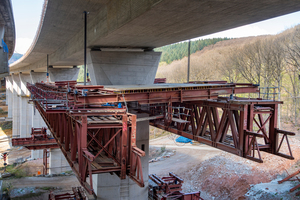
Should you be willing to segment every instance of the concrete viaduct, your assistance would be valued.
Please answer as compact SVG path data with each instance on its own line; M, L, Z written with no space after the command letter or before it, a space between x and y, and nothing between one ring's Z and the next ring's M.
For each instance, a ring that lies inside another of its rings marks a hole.
M89 11L87 29L88 67L93 85L109 85L153 84L160 57L160 52L153 52L153 48L162 46L228 29L294 12L300 10L300 2L292 0L198 0L71 0L45 0L41 16L40 24L33 42L30 48L22 58L10 66L11 75L6 78L8 113L8 117L13 118L13 136L29 137L31 127L39 128L45 125L41 117L32 104L28 103L30 94L25 86L27 81L33 83L42 81L46 82L47 54L50 67L49 71L51 81L77 80L78 68L73 66L83 65L84 57L84 30L83 11ZM147 189L143 188L137 189L132 182L125 180L120 181L116 176L101 174L93 177L95 192L100 199L147 199ZM67 163L59 150L51 150L50 161L50 173L57 173L66 169ZM139 125L137 133L140 137L140 141L147 142L145 152L148 153L148 122ZM147 155L142 162L144 167L144 174L148 172ZM41 152L36 151L31 154L33 158L41 157ZM11 52L13 51L14 41L8 39ZM14 31L8 32L7 38L14 38ZM136 145L140 145L138 140Z
M12 6L10 0L4 0L0 2L0 78L2 78L8 75L8 61L11 57L13 54L15 46L15 28L13 15Z

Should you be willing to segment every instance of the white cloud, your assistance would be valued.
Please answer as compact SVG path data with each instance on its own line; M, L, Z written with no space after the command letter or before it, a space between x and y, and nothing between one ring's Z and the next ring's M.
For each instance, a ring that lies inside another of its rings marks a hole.
M27 38L17 38L16 41L15 52L22 54L25 54L26 52L29 48L32 43L33 39Z

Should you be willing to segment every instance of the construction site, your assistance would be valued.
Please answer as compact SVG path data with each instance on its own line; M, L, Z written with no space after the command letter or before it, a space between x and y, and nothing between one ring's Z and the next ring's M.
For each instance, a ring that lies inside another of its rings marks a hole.
M53 83L27 83L27 88L31 95L30 102L45 121L46 127L33 127L29 138L3 137L1 146L7 155L3 155L2 163L5 170L7 162L16 170L1 174L7 189L12 189L16 198L24 193L24 199L49 199L89 199L95 196L95 190L103 196L107 191L107 185L112 182L110 187L115 188L113 181L130 181L136 195L145 188L148 192L149 199L212 199L241 199L247 192L251 184L270 181L279 175L288 176L284 170L297 170L300 140L295 138L295 133L277 128L277 108L282 102L257 98L237 97L253 94L259 95L259 89L257 85L227 83L223 81L205 82L194 82L187 84L175 84L157 83L151 86L118 86L80 85L73 81L61 81ZM72 171L63 172L56 175L49 170L49 153L50 149L60 149ZM35 176L33 181L23 178L27 183L18 186L17 171L27 174L18 176ZM296 190L299 186L291 186L283 194L289 197L300 195ZM30 150L42 150L42 158L34 160L30 158ZM190 139L192 144L181 144L174 140L179 136ZM280 190L266 194L265 199L270 199L268 195L277 193L281 199ZM155 129L158 135L151 140L151 129ZM62 181L58 187L50 179ZM156 80L156 82L163 82L166 80ZM48 189L48 192L38 188ZM127 192L133 192L127 187ZM3 118L6 124L7 117ZM130 199L139 199L132 196Z
M210 0L192 1L170 0L109 0L46 0L39 2L39 22L32 43L23 54L18 54L16 41L20 41L20 34L33 29L30 23L24 21L26 30L15 28L15 19L25 19L37 6L18 1L0 0L0 70L0 200L164 200L267 200L300 199L300 141L298 121L299 73L300 26L277 37L262 36L243 39L219 38L191 40L195 38L300 11L300 3L296 1L218 1ZM284 88L293 107L286 107L289 120L281 121L283 102L280 95ZM178 65L184 61L187 65Z

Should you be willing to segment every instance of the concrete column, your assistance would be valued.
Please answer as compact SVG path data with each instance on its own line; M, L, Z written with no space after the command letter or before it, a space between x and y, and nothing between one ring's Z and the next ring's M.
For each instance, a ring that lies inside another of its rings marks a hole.
M62 153L60 149L50 149L49 167L49 174L58 174L67 171L71 170L71 166L70 168L69 164Z
M79 68L75 67L71 68L49 68L48 70L50 78L50 81L53 82L60 81L77 80L79 72Z
M93 186L96 196L97 194L97 199L106 200L115 199L113 200L133 199L144 200L148 200L148 189L149 155L149 121L142 121L137 123L136 138L137 147L145 151L146 156L141 159L143 174L144 182L145 186L142 188L137 185L134 181L127 177L126 179L122 180L117 176L106 173L104 174L93 174ZM137 114L137 118L147 117L148 114L141 113L143 114Z
M90 74L92 85L116 85L149 84L153 84L160 59L161 53L159 52L131 52L109 51L88 51L87 61L88 69Z
M0 47L2 47L2 39L4 39L5 30L5 26L4 25L0 25L0 38L1 42Z
M32 105L29 104L30 97L30 93L27 89L26 84L27 86L27 82L31 83L31 79L29 74L19 74L20 82L21 86L20 105L20 136L21 138L30 137L31 133L32 123Z
M38 82L46 82L47 80L47 73L45 72L37 72L31 71L30 74L31 79L31 83L34 84Z
M51 174L55 174L71 170L71 169L67 161L62 153L60 149L50 149L49 168L49 173ZM51 81L75 80L77 80L78 72L79 72L79 68L70 68L64 69L54 68L50 68L49 71ZM47 127L47 126L44 121L39 112L34 108L36 107L32 106L32 127ZM33 84L37 82L46 82L47 80L46 72L32 72L34 71L30 72L31 80ZM33 150L31 154L32 159L42 158L43 156L43 150ZM76 76L76 79L73 78ZM67 79L62 79L65 78Z
M8 58L8 52L4 52L3 46L2 43L2 39L4 39L5 30L5 26L1 24L0 25L0 78L5 78L3 77L9 76Z
M6 117L12 119L12 109L13 103L12 99L13 91L13 83L12 78L11 76L7 76L6 79L6 104L8 107L8 117Z
M13 85L13 93L12 97L13 107L12 113L13 123L13 129L12 133L13 137L20 137L20 103L21 87L19 75L12 75Z
M31 114L32 120L32 127L38 128L47 127L43 119L38 111L33 105L34 104L30 104L31 108L31 110L32 116ZM42 82L46 82L47 77L46 76L46 72L32 72L34 71L30 72L31 83ZM36 159L43 158L43 150L32 150L31 153L31 157L32 159Z

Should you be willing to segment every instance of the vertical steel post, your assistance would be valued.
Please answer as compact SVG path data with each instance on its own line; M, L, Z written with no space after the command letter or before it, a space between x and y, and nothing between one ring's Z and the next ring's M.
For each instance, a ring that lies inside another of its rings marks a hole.
M48 84L49 82L49 73L48 69L49 67L49 56L47 53L47 66L46 73L47 79L46 80Z
M87 13L88 15L87 11L84 11L84 85L86 85L86 56L87 40Z
M190 77L190 46L191 42L189 39L188 48L188 63L187 78L187 83L189 83Z

